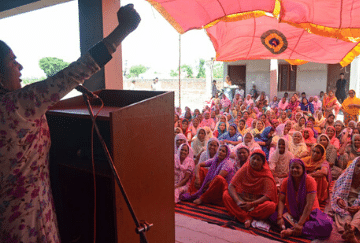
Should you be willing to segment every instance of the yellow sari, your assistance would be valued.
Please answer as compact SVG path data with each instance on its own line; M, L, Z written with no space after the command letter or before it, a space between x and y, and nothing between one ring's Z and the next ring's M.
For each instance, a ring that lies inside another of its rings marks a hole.
M349 107L350 104L360 105L360 99L354 96L353 98L349 97L343 101L342 106L344 113L344 121L346 127L350 121L353 120L357 122L358 120L358 116L360 109L355 107Z

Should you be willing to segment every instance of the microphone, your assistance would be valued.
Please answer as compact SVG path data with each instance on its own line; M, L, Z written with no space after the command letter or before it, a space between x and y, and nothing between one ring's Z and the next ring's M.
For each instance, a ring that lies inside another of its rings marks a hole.
M82 85L77 85L79 86L75 87L75 89L83 94L84 94L91 98L96 98L96 99L100 97L90 91L85 87Z

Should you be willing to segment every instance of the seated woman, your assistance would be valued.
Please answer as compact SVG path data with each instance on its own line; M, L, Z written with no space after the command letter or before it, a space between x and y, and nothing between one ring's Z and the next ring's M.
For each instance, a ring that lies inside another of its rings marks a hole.
M225 189L226 189L234 174L233 163L229 160L230 152L230 148L226 145L220 145L219 149L216 156L212 159L210 159L205 162L200 163L196 165L193 179L191 182L188 193L184 193L180 198L181 200L192 201L196 204L209 203L223 206L222 195ZM202 167L210 167L208 170Z
M335 132L335 137L340 141L341 141L341 137L343 133L342 133L345 127L342 121L338 120L336 120L334 124Z
M191 179L191 175L193 174L195 168L195 164L193 159L193 155L191 147L190 147L185 143L179 146L178 152L175 157L175 163L174 167L175 171L175 203L177 203L181 200L179 198L181 194L187 192L190 184Z
M293 133L292 138L290 142L289 147L290 152L294 155L294 158L303 158L309 155L309 152L305 143L302 136L301 132L297 131Z
M254 137L251 132L247 132L243 138L243 143L240 144L247 146L249 149L251 154L255 149L261 149L260 145L256 142L255 143Z
M234 172L237 172L247 161L249 157L250 153L250 151L248 147L242 144L240 144L236 146L235 151L236 154L234 168Z
M349 242L358 242L355 237L354 233L359 234L360 230L360 173L360 159L355 159L339 178L336 182L334 187L333 194L331 200L331 207L335 214L335 224L338 230L342 235L343 239Z
M273 135L275 131L275 129L271 126L267 127L266 127L260 136L255 137L255 141L261 146L261 148L265 153L267 161L269 157L270 148L272 141Z
M346 169L352 162L356 157L360 156L360 134L354 134L352 137L352 141L349 143L346 141L344 145L344 149L341 149L340 152L339 163L339 167L342 169Z
M334 127L332 126L328 126L326 129L326 136L327 134L330 140L330 142L338 151L340 147L340 143L339 139L336 138L336 131Z
M316 144L313 148L310 156L303 159L307 173L314 178L317 184L317 196L320 204L325 203L329 196L329 188L331 181L331 174L329 164L326 160L326 151L322 144Z
M206 126L211 128L213 131L215 128L215 124L216 126L214 119L211 118L210 113L211 112L206 111L204 114L204 118L200 124L199 126L202 127L206 127Z
M178 133L179 134L183 132L182 131L180 127L175 127L174 132L175 137Z
M218 130L218 129L220 122L221 122L225 123L226 127L227 130L229 128L229 124L225 115L220 115L219 120L215 127L214 131Z
M199 163L201 163L213 158L216 154L220 145L220 143L217 138L213 137L208 140L206 150L201 153L200 158L198 162Z
M189 127L189 121L187 119L183 119L182 122L182 131L185 136L186 137L188 142L190 143L192 140L192 136L193 138L191 131Z
M298 121L298 123L294 124L293 130L294 128L294 130L302 132L305 127L306 122L306 118L304 117L300 117Z
M263 122L259 120L259 121L256 122L256 126L255 128L251 130L252 135L255 137L256 137L256 136L261 134L265 128L265 126Z
M289 170L289 164L290 160L294 158L293 154L289 151L288 145L288 141L284 138L280 138L278 141L276 149L270 156L269 161L269 166L271 171L273 175L277 186L281 185L283 180L288 176Z
M331 144L330 145L330 140L328 136L326 134L323 134L319 135L317 142L322 145L323 145L326 150L326 160L328 161L330 168L333 181L334 180L336 180L344 170L337 166L338 164L336 163L337 157L337 151L335 147Z
M197 134L193 141L192 141L191 145L195 158L196 162L198 161L202 152L206 150L206 146L208 138L207 138L205 129L201 127L201 128L198 129Z
M253 219L266 219L275 212L277 203L277 190L275 182L266 160L265 153L261 150L256 150L250 155L250 160L243 165L239 171L237 171L228 188L223 195L223 201L227 210L231 216L235 216L240 222L245 223L245 227L249 228Z
M307 98L302 98L302 101L300 105L301 109L301 111L302 111L304 115L311 116L314 114L314 109L313 104L306 99Z
M250 128L253 120L254 119L249 116L249 112L245 110L243 113L243 119L245 120L246 124L247 127Z
M242 142L242 136L237 132L237 128L236 124L231 124L229 127L228 132L227 132L219 137L218 139L220 142L220 144L224 144L229 145L232 147L236 146L237 145Z
M326 120L321 111L316 111L315 114L315 120L314 129L319 133L321 133L325 126Z
M215 138L216 137L217 138L221 136L227 132L227 130L226 123L224 122L219 122L217 129L218 130L215 130L213 134Z
M282 125L283 124L285 123L289 120L285 111L281 111L280 114L279 121Z
M187 139L184 134L180 133L175 136L174 147L174 154L177 154L178 150L178 148L179 148L181 144L186 143L187 143Z
M309 152L311 151L312 146L316 143L316 139L315 139L313 130L309 128L305 128L302 133L304 140L305 143L307 147Z
M308 120L305 125L305 128L309 128L313 131L314 135L314 138L317 138L318 136L318 134L317 129L316 131L314 127L315 121L314 117L309 117Z
M330 236L332 229L332 219L320 210L317 198L317 186L315 180L310 176L306 174L305 166L302 160L298 159L291 159L289 170L290 170L289 177L285 179L281 185L278 208L277 212L273 214L269 219L274 222L277 218L277 225L282 229L281 234L282 239L292 236L298 236L313 240L314 239L324 239ZM283 215L286 211L292 217L295 222L293 225L284 221ZM286 228L290 226L292 228Z
M238 125L238 132L242 135L240 136L244 136L246 132L250 131L248 130L250 129L246 128L246 123L244 119L240 119L238 123L239 127Z
M193 117L191 124L190 122L189 128L193 137L196 136L197 132L197 131L200 127L199 119L196 116L194 119Z

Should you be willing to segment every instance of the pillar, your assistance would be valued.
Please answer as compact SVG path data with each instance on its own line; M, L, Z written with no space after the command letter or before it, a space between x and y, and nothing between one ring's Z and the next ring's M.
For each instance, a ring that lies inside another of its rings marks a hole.
M360 97L360 58L358 57L354 59L351 64L350 74L350 78L349 89L354 89L357 97Z
M100 41L105 37L118 25L117 14L116 14L120 7L120 0L78 0L79 10L80 34L80 46L81 54L85 54L91 47ZM92 91L103 89L122 89L123 87L121 46L113 55L113 59L100 71L84 83L85 86Z
M270 81L269 85L270 93L269 97L270 101L272 100L274 96L277 96L278 84L278 60L276 59L271 59L270 62Z

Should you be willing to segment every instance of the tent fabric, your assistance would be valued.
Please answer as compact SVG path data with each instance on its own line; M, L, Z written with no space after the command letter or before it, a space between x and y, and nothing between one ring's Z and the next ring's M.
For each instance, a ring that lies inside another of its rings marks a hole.
M264 16L256 18L233 22L220 22L206 30L212 42L217 54L216 60L221 61L250 60L248 59L299 59L299 60L333 64L338 63L350 52L357 46L357 43L348 42L331 38L324 37L311 34L302 29L294 27L285 23L279 23L275 18ZM279 53L272 53L267 46L262 43L262 35L269 31L274 32L278 31L284 36L287 43L286 49Z
M343 66L348 65L354 58L360 54L360 1L348 0L265 0L258 1L238 0L146 0L158 10L179 33L184 33L192 29L206 29L217 53L217 61L231 61L245 59L285 59L293 65L300 65L308 62L339 63ZM274 54L264 44L260 45L261 35L268 30L277 30L284 34L288 43L286 50L278 54ZM234 37L233 41L229 36Z

